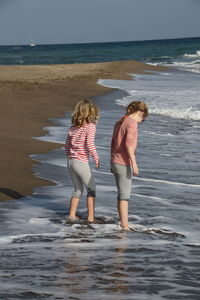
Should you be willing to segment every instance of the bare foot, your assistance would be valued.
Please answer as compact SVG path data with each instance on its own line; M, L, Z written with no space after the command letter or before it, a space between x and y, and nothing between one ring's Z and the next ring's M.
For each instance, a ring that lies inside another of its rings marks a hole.
M81 218L77 216L68 216L67 219L72 220L79 220Z
M94 218L88 218L87 221L90 222L94 222Z
M125 230L130 230L129 226L128 225L123 227L120 225L119 224L119 228Z

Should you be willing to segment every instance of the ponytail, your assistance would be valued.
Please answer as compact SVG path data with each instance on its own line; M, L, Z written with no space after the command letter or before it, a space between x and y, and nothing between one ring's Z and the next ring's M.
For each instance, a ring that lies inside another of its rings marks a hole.
M127 117L127 115L124 115L117 123L119 124L117 125L122 125L122 124Z

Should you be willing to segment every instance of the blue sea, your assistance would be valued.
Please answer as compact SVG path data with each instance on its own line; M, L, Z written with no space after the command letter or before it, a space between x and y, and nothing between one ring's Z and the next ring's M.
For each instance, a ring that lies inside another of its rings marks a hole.
M101 167L97 171L91 162L97 185L96 214L97 222L91 225L86 222L87 211L85 197L81 200L78 212L81 218L79 222L69 222L66 218L69 208L69 202L73 188L67 171L64 150L66 132L70 125L71 112L66 112L66 118L51 119L52 126L45 128L49 134L34 138L48 142L56 142L61 147L47 154L30 153L31 158L42 163L33 168L35 176L52 180L53 186L35 188L32 195L18 200L0 202L0 253L1 299L69 299L150 300L173 299L200 300L200 133L200 38L186 39L91 44L20 46L0 46L0 64L44 64L97 62L134 59L151 64L172 67L164 72L154 72L150 74L132 74L133 78L129 80L118 80L99 78L98 84L118 88L109 94L94 99L101 111L101 118L97 125L96 145L101 159ZM139 125L139 141L137 155L140 172L139 176L133 178L131 199L129 203L129 215L130 231L123 231L119 227L116 205L116 189L113 176L109 169L109 154L112 131L115 121L124 113L126 105L134 100L141 100L146 102L149 108L150 114L146 121Z
M27 45L0 46L0 65L21 65L44 64L62 64L100 62L124 60L137 60L148 63L165 64L172 66L183 66L187 69L188 64L192 63L192 70L194 71L199 69L200 47L200 38L189 38L185 39L178 39L158 40L127 42L95 43L87 44L64 44L37 45L34 47Z

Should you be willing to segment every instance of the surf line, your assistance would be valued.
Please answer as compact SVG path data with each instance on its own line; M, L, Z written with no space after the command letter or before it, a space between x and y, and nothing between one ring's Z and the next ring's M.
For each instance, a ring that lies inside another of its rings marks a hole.
M163 180L154 179L144 178L140 178L134 177L134 180L141 181L152 182L168 184L174 185L187 186L196 188L200 188L200 185L190 184L178 182L175 182ZM94 174L95 173L99 173L109 175L114 175L111 172L101 171L93 169Z
M168 184L174 185L187 186L198 188L200 188L200 185L190 184L178 182L167 181L163 180L152 179L144 178L139 178L135 177L134 179L140 181L154 182Z

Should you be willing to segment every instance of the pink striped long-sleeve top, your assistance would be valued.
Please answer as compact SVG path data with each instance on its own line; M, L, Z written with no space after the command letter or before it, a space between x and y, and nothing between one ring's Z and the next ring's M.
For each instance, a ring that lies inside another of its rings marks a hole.
M72 159L73 158L79 160L83 162L89 162L90 155L91 156L92 156L97 166L99 162L99 158L94 141L95 140L96 128L96 124L94 123L88 123L90 124L86 124L81 127L79 127L72 125L69 130L65 146L66 155L68 159Z

